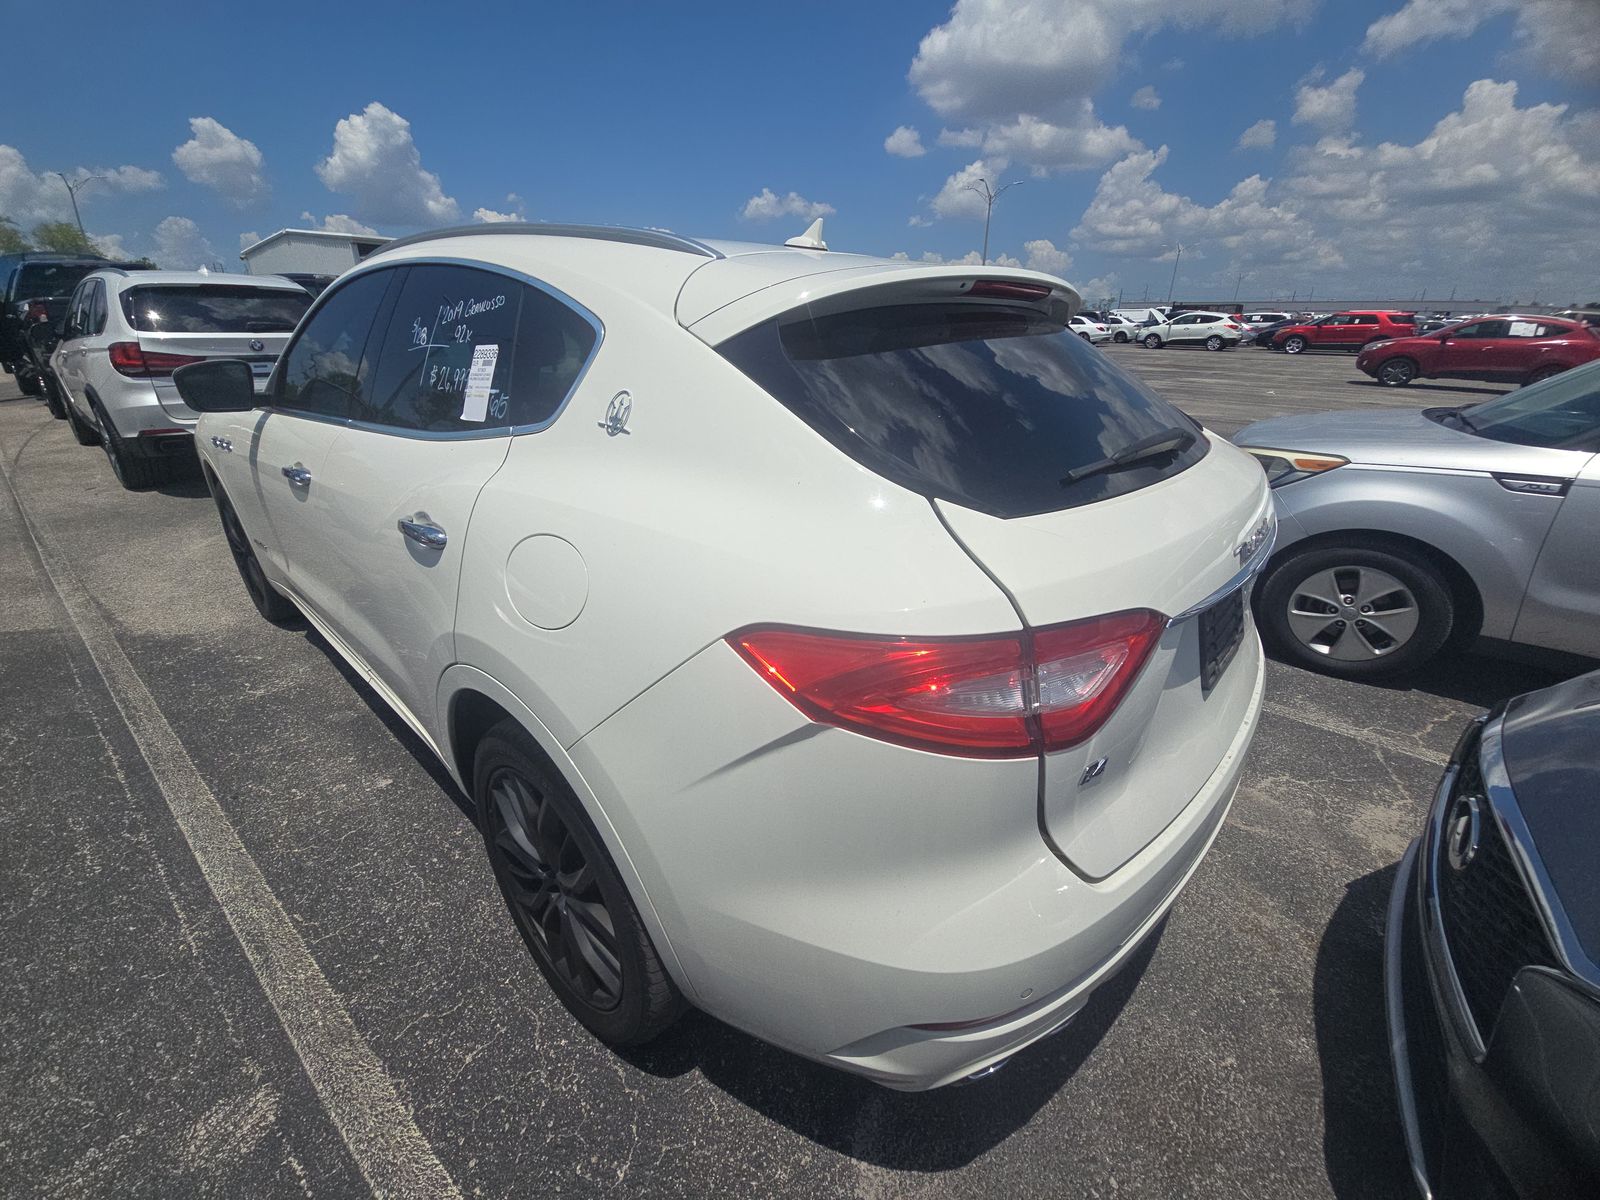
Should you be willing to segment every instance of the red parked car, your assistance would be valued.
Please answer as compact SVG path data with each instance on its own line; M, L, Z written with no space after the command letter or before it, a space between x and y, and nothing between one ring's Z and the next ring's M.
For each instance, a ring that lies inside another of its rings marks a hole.
M1385 310L1351 310L1333 314L1313 322L1287 325L1273 332L1271 345L1293 355L1314 349L1356 350L1370 342L1408 336L1414 333L1415 313Z
M1600 358L1600 330L1578 321L1545 316L1507 315L1469 320L1423 336L1402 337L1366 347L1357 357L1357 368L1388 386L1405 386L1417 378L1445 378L1532 383Z

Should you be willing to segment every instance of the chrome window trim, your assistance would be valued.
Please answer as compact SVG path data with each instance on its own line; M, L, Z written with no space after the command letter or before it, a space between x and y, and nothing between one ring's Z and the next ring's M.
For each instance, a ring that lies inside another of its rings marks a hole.
M376 248L366 256L365 262L394 249L447 238L474 236L528 235L599 240L686 253L715 260L727 257L721 252L699 240L656 230L646 230L622 226L519 222L501 222L490 224L478 224L425 231L390 241Z
M552 426L560 417L580 387L599 353L605 340L605 325L595 313L559 288L515 269L474 259L437 256L411 258L355 269L325 290L302 317L302 324L309 322L329 296L344 288L357 278L378 272L422 265L458 266L504 276L544 293L584 319L594 332L595 340L588 355L566 392L549 417L539 422L517 425L503 425L479 429L444 431L409 430L401 427L349 418L337 418L280 407L270 402L279 382L279 371L299 338L291 340L280 355L264 394L270 401L261 407L267 413L318 421L364 431L424 441L450 441L477 440L493 437L511 437L540 432Z

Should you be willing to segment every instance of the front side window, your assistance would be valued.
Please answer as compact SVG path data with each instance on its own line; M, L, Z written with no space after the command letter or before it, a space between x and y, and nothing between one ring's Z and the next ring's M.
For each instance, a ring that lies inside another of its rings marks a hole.
M813 317L803 310L755 326L716 347L723 356L828 441L862 465L914 491L1001 517L1016 517L1070 508L1138 490L1183 471L1204 456L1210 444L1190 421L1069 331L1064 323L1033 310L936 303L888 306ZM1063 482L1075 468L1094 464L1134 444L1170 432L1195 434L1181 451L1122 469Z
M439 433L466 433L540 424L556 414L593 350L597 334L585 318L549 294L500 273L453 265L422 264L411 268L386 325L368 402L358 419L400 430Z
M284 289L229 285L180 286L142 286L125 290L121 296L122 310L131 327L142 332L173 333L243 333L292 331L312 302L308 293Z
M63 333L64 341L85 335L87 302L91 284L84 283L79 285L70 300Z
M1448 336L1453 339L1474 340L1500 338L1509 336L1509 322L1501 320L1485 320L1464 324L1449 332Z
M365 352L369 335L388 288L398 272L381 270L358 277L331 293L291 344L284 357L274 406L317 416L344 419L362 405L371 371Z

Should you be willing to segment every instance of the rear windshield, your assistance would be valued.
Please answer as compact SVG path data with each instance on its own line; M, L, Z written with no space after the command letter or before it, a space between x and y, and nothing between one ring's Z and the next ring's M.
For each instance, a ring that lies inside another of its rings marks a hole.
M105 264L25 263L19 270L13 291L14 299L21 300L40 298L63 298L69 296L82 278Z
M120 303L130 325L140 332L209 333L292 332L313 299L308 293L286 289L220 285L170 287L136 287L123 292Z
M1137 490L1177 473L1204 457L1209 444L1195 423L1151 393L1061 323L1033 311L954 304L921 304L867 309L818 317L794 313L752 328L717 347L732 363L829 441L860 463L915 491L1001 517L1016 517L1075 507ZM1173 428L1196 436L1182 452L1062 483L1065 475Z

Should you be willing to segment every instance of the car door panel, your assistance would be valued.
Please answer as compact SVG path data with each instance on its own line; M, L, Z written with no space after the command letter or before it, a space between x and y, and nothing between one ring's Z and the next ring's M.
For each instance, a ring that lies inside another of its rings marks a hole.
M1600 455L1595 456L1579 471L1565 497L1542 545L1515 628L1514 641L1592 657L1600 657L1600 554L1595 553L1600 545Z

